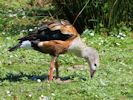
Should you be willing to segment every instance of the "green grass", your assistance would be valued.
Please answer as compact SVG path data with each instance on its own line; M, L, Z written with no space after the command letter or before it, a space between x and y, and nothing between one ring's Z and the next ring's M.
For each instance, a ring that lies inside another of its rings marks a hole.
M132 79L133 71L133 41L131 37L132 32L123 33L127 35L124 39L117 38L117 35L111 36L106 37L101 35L90 36L88 30L85 35L83 33L82 39L88 44L86 45L94 47L98 50L100 57L100 66L97 71L93 79L90 78L89 72L89 68L87 64L84 60L73 55L67 54L63 55L59 57L60 68L59 69L61 78L70 78L71 82L67 83L58 84L54 79L52 82L48 83L49 66L51 58L49 55L40 53L33 50L28 50L20 49L14 52L8 52L8 48L16 44L18 38L24 36L26 32L23 33L22 30L26 30L28 28L32 27L37 19L33 17L33 18L26 15L26 18L21 18L24 16L20 16L12 17L8 16L10 12L6 12L10 9L5 7L4 11L1 7L0 11L2 12L0 15L0 60L0 100L9 100L17 98L21 100L38 100L40 96L44 96L51 100L122 100L120 99L127 100L133 100L133 77ZM14 14L14 12L18 14L16 10L12 10ZM84 69L77 68L79 65ZM21 8L20 4L16 7ZM14 7L13 5L10 7ZM41 80L41 82L38 81ZM55 76L55 71L54 74Z
M50 56L45 54L39 53L35 51L31 50L25 50L21 49L11 53L7 51L8 47L12 46L16 41L19 35L15 35L17 36L1 37L0 42L1 47L0 48L1 53L0 54L1 58L0 65L0 76L1 80L0 85L0 97L9 100L15 96L23 100L27 98L31 100L36 100L42 95L46 96L51 99L58 100L66 100L70 99L73 100L77 99L84 100L93 99L106 100L119 99L123 98L131 100L133 99L133 80L132 76L133 72L133 57L132 53L133 53L132 47L133 41L130 37L127 37L123 40L118 39L115 37L106 37L98 36L90 37L88 36L84 37L83 35L82 39L86 41L86 43L98 49L100 56L100 66L97 71L93 79L90 78L89 72L89 68L84 60L80 58L75 57L74 55L70 55L66 54L65 56L59 56L60 68L60 73L62 78L68 77L72 80L70 83L58 84L54 81L50 83L47 82L47 79L49 71ZM82 65L86 68L84 70L76 69L72 67L77 65ZM98 46L98 44L102 40L107 42ZM120 43L119 47L115 45L114 41ZM41 79L41 82L38 82L37 79ZM12 93L7 93L10 91ZM122 45L121 43L122 40Z

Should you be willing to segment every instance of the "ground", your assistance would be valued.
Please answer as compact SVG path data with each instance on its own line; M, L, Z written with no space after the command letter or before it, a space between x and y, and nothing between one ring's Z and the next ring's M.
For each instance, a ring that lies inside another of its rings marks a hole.
M2 12L0 20L0 25L1 29L0 34L0 58L1 56L0 65L0 99L5 100L10 100L14 98L14 100L36 100L40 98L44 98L52 100L133 100L133 77L132 79L133 71L133 44L132 33L123 31L118 34L107 36L96 33L92 31L87 31L81 36L83 41L87 43L88 46L92 46L98 50L100 57L100 65L94 77L91 80L89 72L89 68L86 62L81 58L76 57L75 55L69 54L62 55L59 57L60 69L59 67L60 75L62 80L71 80L64 83L57 83L55 79L50 83L48 82L49 66L51 58L49 55L44 54L37 52L33 50L28 50L20 49L14 52L8 52L8 48L16 44L19 37L26 35L28 29L27 24L29 24L36 19L28 16L22 15L21 10L20 12L16 12L12 14L12 10L7 8L5 9L1 8L0 12ZM14 15L17 13L19 15ZM26 20L26 25L24 24ZM55 71L54 74L55 76Z

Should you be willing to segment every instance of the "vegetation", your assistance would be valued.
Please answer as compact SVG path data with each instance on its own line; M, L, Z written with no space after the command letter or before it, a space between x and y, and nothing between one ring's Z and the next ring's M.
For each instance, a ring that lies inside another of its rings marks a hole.
M126 23L128 26L132 26L133 14L132 15L133 9L132 4L133 6L133 1L131 0L96 0L53 0L53 4L57 7L58 12L61 12L57 14L60 15L60 18L64 18L64 16L71 21L72 24L74 21L74 24L77 28L80 34L81 33L82 33L85 28L94 28L98 30L102 27L107 28L106 31L110 31L110 29L114 28L118 24L122 22ZM76 20L74 19L77 18ZM61 10L58 10L59 9Z
M96 24L96 26L100 26L99 31L98 32L96 28L92 29L86 29L81 36L83 40L86 44L95 48L98 50L100 57L100 66L97 71L93 79L90 78L88 66L84 60L80 58L78 58L71 54L66 54L59 57L60 67L59 69L62 80L66 80L67 78L71 82L63 83L58 84L55 79L50 84L47 80L48 75L49 71L50 56L45 54L40 53L33 50L26 50L20 49L15 52L11 53L7 51L9 47L13 46L17 41L18 38L23 36L36 27L36 25L44 16L49 15L56 9L48 3L44 8L36 4L37 0L32 3L31 0L13 0L10 2L8 2L12 0L0 0L0 51L0 58L1 56L0 65L0 99L3 100L36 100L40 98L44 98L52 100L76 100L74 99L81 100L118 100L122 99L127 100L133 100L133 80L132 76L133 72L133 54L132 56L133 50L132 28L124 22L117 23L117 27L112 28L112 31L106 32L106 26L102 23ZM105 21L103 18L101 21ZM110 36L107 36L109 32ZM81 16L77 19L79 20ZM88 26L85 24L86 28ZM87 2L83 2L84 4Z

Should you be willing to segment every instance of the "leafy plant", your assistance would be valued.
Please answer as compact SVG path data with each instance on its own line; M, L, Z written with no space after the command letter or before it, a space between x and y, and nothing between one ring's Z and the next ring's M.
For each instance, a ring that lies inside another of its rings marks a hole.
M104 28L108 28L111 29L117 26L117 24L121 23L121 21L122 21L128 25L132 25L133 16L132 11L133 13L132 4L133 6L133 1L131 0L111 0L113 1L105 0L77 0L53 0L53 4L54 4L58 11L57 12L59 13L55 13L60 17L58 18L62 18L66 17L71 23L75 22L74 24L77 29L79 33L82 33L85 28L96 28L98 31L100 28L100 26L98 25L102 24Z

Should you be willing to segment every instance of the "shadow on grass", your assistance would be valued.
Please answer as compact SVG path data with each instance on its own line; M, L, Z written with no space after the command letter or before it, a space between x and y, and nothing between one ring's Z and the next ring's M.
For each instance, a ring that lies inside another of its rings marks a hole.
M2 82L6 80L11 82L24 81L29 80L33 81L37 81L39 79L42 81L47 81L49 76L48 74L38 75L29 75L22 72L18 74L16 74L8 73L6 77L4 78L0 78L0 82L1 80ZM82 80L86 81L87 79L82 76L73 74L74 75L71 75L59 78L62 80L60 81L74 80L76 78L80 80ZM56 79L56 77L53 78Z
M68 76L62 77L61 78L62 81L70 80L74 80L76 78L80 80L86 81L87 80L86 77L85 77L78 75L73 74Z
M37 75L31 75L25 74L22 72L18 74L11 74L13 73L6 74L8 75L4 78L0 78L0 81L4 81L7 80L11 82L23 81L28 80L36 81L37 79L44 80L42 81L48 80L48 75L47 74L39 75L41 76Z

